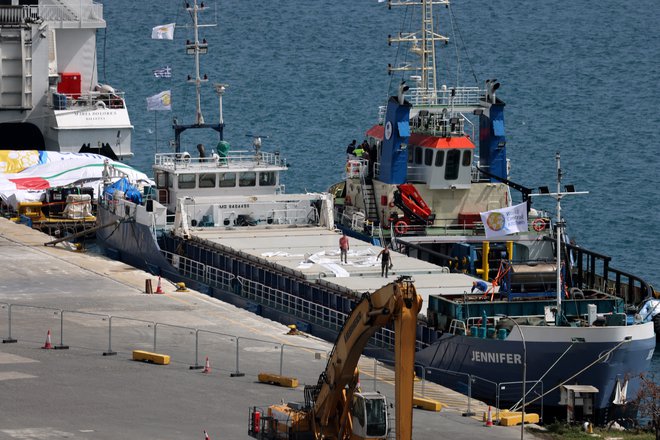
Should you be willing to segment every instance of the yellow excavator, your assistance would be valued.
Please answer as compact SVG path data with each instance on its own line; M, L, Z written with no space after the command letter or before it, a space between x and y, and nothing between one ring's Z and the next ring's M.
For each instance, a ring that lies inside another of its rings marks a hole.
M422 305L422 298L417 294L411 278L403 276L371 294L365 293L357 305L348 316L331 352L326 368L319 378L317 385L305 386L305 403L274 404L266 408L254 407L250 409L248 434L252 437L259 439L320 440L345 440L386 439L390 433L388 407L385 396L376 392L360 392L357 388L359 374L357 367L361 355L369 340L377 330L393 322L395 335L395 432L397 440L410 440L412 436L412 420L414 376L414 363L417 317Z

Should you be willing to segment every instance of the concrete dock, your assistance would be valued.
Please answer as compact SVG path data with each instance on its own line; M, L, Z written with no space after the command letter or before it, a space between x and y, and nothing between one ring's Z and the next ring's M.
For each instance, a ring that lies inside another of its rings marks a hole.
M101 256L75 251L64 246L44 247L51 237L0 218L0 335L5 343L0 344L0 439L203 439L205 430L211 439L248 439L248 408L283 401L303 401L303 384L316 384L333 344L305 335L288 335L287 327L193 291L177 292L174 285L162 279L163 294L144 294L147 279L156 291L157 277ZM440 413L414 409L413 439L519 439L520 427L485 426L480 417L487 408L481 402L470 401L475 417L462 417L467 407L467 397L428 382L416 382L416 396L439 400L446 406ZM377 389L389 397L393 395L393 373L364 356L360 362L362 390ZM298 378L298 388L286 388L257 383L259 372L280 373ZM131 361L132 349L162 352L172 357L170 365L156 365ZM44 350L49 330L53 347L60 349ZM208 356L210 368L208 374L201 371Z

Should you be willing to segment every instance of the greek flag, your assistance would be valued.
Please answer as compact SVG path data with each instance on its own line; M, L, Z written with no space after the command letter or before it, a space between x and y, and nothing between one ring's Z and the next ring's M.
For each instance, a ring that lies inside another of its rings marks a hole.
M172 75L172 70L170 66L165 66L165 67L158 69L153 70L153 73L154 77L159 78L170 78Z
M171 90L167 90L153 96L147 97L147 110L150 111L154 110L156 111L167 110L171 110Z
M169 23L171 24L160 25L152 28L152 34L151 39L160 39L173 40L174 31L175 27L175 23Z

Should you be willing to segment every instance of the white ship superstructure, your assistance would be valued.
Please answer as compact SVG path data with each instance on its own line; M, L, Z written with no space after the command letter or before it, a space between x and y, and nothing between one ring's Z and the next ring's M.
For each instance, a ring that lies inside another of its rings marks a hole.
M103 16L103 5L89 0L21 0L2 1L0 9L0 149L31 149L67 152L97 152L121 159L132 156L131 147L132 126L125 103L123 93L108 85L100 84L97 71L96 31L106 26Z

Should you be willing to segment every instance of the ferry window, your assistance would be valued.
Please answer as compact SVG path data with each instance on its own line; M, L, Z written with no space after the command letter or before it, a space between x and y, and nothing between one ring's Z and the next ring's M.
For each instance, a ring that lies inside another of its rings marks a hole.
M455 149L447 152L445 174L445 180L456 180L458 177L461 152Z
M216 174L214 173L203 173L199 175L199 180L198 184L199 188L213 188L217 185L215 184L216 180Z
M464 167L471 166L472 156L471 151L467 150L463 152L463 157L462 164Z
M415 146L415 164L419 164L418 165L422 163L422 148L417 146L416 148Z
M254 172L242 172L244 173L240 173L239 182L239 186L244 187L252 186L256 186L256 173Z
M276 183L276 177L275 172L270 171L272 172L261 172L259 175L259 186L274 186Z
M180 174L178 177L178 188L181 189L190 189L195 188L196 181L196 177L195 174Z
M173 188L174 186L174 175L170 173L168 173L168 188Z
M234 173L220 173L218 177L219 177L219 187L235 187L236 185L236 174Z
M433 151L434 150L426 148L424 154L424 164L427 166L431 166L433 163Z
M438 167L442 167L444 164L444 160L445 152L442 150L438 150L436 154L435 162L435 166Z

